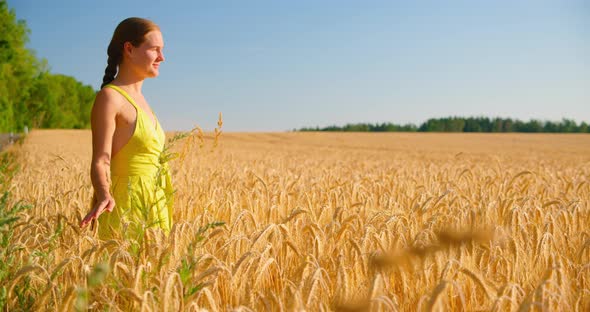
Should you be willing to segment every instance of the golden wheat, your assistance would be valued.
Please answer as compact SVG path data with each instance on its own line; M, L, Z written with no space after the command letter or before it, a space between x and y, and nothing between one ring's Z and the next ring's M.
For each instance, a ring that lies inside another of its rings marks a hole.
M149 311L309 311L522 310L590 310L590 136L584 135L466 134L257 133L205 133L197 126L169 153L175 191L175 224L169 236L148 229L140 243L120 238L100 242L94 229L79 230L77 224L87 210L92 193L88 172L91 150L89 130L33 130L22 147L15 149L21 168L9 186L11 206L22 200L33 207L19 212L20 219L14 223L7 250L11 263L6 275L6 309Z

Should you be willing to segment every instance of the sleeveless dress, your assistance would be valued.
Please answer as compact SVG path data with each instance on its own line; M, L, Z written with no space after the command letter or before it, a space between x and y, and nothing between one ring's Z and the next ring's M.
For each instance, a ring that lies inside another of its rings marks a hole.
M169 170L163 154L165 139L165 135L155 115L156 125L151 121L149 117L123 89L113 85L105 85L121 93L133 106L137 113L135 129L131 138L125 146L111 158L111 181L110 190L115 202L115 206L112 212L105 212L98 218L98 234L101 239L110 239L116 237L133 238L140 241L146 228L161 228L167 235L172 227L173 203L173 192Z

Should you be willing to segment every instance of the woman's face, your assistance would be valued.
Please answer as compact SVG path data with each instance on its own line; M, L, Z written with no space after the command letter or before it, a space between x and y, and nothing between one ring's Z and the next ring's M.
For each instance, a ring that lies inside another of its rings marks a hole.
M159 73L159 64L164 61L163 49L164 45L161 31L155 30L146 34L144 42L138 47L133 47L130 43L126 43L125 47L129 52L129 58L130 62L133 66L134 71L140 76L145 78L152 77L157 77Z

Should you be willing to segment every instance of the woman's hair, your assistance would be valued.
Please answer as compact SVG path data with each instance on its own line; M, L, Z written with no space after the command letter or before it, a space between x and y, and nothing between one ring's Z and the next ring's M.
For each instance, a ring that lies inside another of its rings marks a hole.
M108 84L114 80L118 70L118 67L122 61L123 47L125 42L130 42L133 46L137 47L142 44L145 39L145 35L151 31L156 30L160 30L158 25L151 21L146 19L136 17L132 17L126 19L119 23L115 30L107 51L108 57L107 65L101 88Z

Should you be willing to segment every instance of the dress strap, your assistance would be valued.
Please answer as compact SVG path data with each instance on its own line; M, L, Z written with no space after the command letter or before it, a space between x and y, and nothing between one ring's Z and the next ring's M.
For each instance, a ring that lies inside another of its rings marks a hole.
M117 91L122 95L133 105L135 109L139 112L140 110L136 103L134 102L133 98L128 95L124 90L117 86L110 84L108 84L104 87L108 87Z

